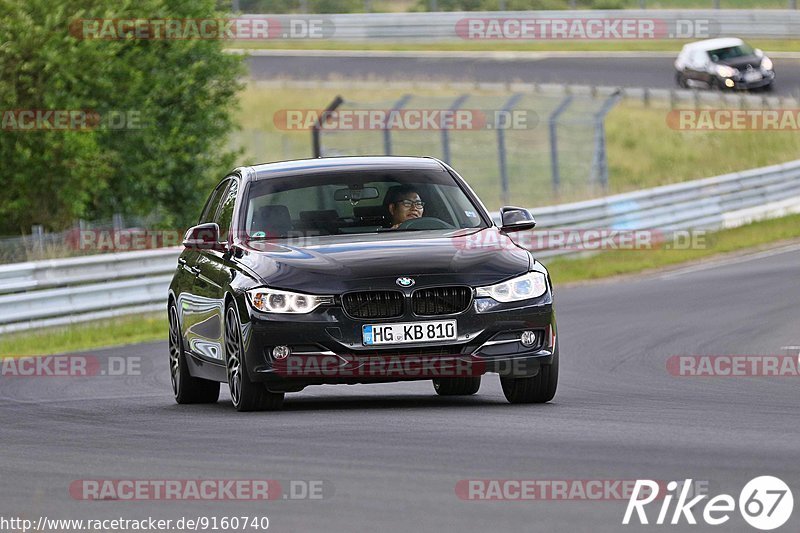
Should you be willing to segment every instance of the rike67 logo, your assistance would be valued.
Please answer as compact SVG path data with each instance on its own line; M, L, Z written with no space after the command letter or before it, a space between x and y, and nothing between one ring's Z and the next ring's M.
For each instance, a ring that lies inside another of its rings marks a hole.
M690 499L689 491L692 484L690 478L681 485L673 480L667 484L665 494L660 493L661 486L654 480L637 480L627 506L622 524L626 525L637 522L643 525L652 523L660 525L684 523L694 525L698 523L695 514L701 515L703 521L709 525L723 525L729 521L733 512L737 509L737 502L732 495L722 494L713 497L701 505L707 494L698 495ZM792 492L788 485L779 478L771 476L760 476L749 481L740 492L738 499L738 510L744 520L751 526L757 529L766 531L775 529L786 523L791 516L794 502ZM651 522L644 507L657 500L661 501L661 505L655 522ZM670 509L676 496L677 500L674 509Z

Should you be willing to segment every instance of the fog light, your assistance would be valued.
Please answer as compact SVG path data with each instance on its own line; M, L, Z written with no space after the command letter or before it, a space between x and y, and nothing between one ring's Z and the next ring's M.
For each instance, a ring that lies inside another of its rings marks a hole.
M536 336L535 332L527 330L529 331L525 331L521 334L520 341L524 347L529 347L533 346L536 342Z
M281 360L287 358L291 353L290 347L283 345L273 348L272 353L273 357L277 360Z
M730 79L726 79L724 83L725 83L726 87L730 88L734 87L734 81Z

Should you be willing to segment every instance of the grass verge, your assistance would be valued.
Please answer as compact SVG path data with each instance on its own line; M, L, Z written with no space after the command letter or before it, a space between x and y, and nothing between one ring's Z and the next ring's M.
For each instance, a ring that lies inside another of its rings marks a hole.
M756 222L736 228L722 230L706 234L704 247L682 250L671 249L633 250L613 250L587 257L575 258L558 258L550 260L543 260L551 274L554 284L559 284L605 278L618 275L639 273L674 265L696 261L731 252L739 251L787 240L800 238L800 215L789 215L783 217Z
M42 329L34 332L21 332L5 334L0 339L0 358L9 357L59 354L115 346L161 340L166 340L168 333L166 313L154 313L143 315L135 315L63 327Z

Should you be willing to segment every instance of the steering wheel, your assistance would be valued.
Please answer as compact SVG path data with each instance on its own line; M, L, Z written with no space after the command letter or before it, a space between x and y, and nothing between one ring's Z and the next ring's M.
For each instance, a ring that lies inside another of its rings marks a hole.
M403 230L407 229L412 230L425 230L448 229L454 229L454 226L436 217L421 217L419 218L413 218L405 221L398 225L396 229Z

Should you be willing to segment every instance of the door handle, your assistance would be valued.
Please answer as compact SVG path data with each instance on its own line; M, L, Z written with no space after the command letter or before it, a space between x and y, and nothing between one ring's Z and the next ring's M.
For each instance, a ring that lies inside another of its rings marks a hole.
M178 264L181 265L185 265L187 264L187 260L185 258L181 257L179 257L178 260Z
M201 271L202 270L198 267L194 266L190 267L189 266L189 271L196 275L199 275Z

